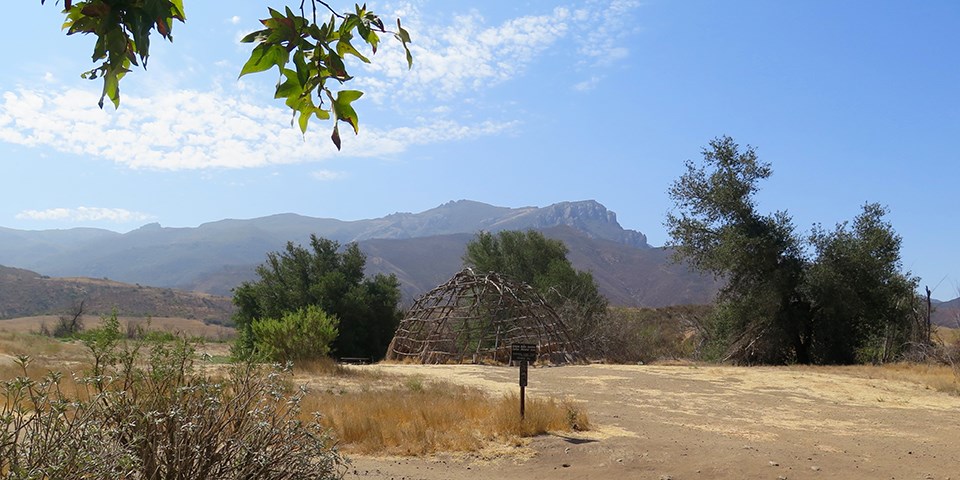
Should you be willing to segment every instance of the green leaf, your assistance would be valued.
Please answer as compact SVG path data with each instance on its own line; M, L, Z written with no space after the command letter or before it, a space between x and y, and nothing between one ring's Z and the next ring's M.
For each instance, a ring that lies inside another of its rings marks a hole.
M358 133L358 116L351 103L362 96L364 92L353 90L342 90L337 93L337 97L333 102L333 109L336 115L336 120L343 120L347 122L353 127L355 134Z
M312 111L300 111L300 115L298 120L300 131L305 134Z
M305 59L304 54L302 49L297 49L294 54L293 57L294 64L296 68L296 77L301 86L306 85L309 79L311 70Z
M238 78L250 73L266 71L275 65L281 68L286 64L288 57L288 52L281 46L274 44L261 43L255 47L249 59L243 67Z
M296 97L300 96L303 92L302 86L297 76L297 73L289 69L284 69L283 73L287 80L276 87L275 99Z
M401 27L401 23L399 17L397 20L397 25L399 33L398 35L401 42L405 44L408 43L412 43L411 39L407 31Z
M106 72L103 78L104 84L102 94L98 104L102 110L104 102L104 97L108 97L114 105L115 109L119 107L120 100L119 91L119 80L120 76L114 72Z
M401 27L401 23L399 17L397 20L397 25L399 33L395 37L402 42L401 43L405 51L408 68L412 68L413 58L411 52L409 48L408 43L412 43L409 33Z
M370 60L361 54L350 42L350 36L343 36L337 43L337 52L340 57L344 57L346 53L347 54L351 54L355 56L365 63L370 63Z
M264 29L253 32L245 36L241 39L241 43L245 43L262 42L268 35L270 31L269 29Z
M182 21L186 20L185 12L182 0L170 0L172 5L171 12L171 17Z

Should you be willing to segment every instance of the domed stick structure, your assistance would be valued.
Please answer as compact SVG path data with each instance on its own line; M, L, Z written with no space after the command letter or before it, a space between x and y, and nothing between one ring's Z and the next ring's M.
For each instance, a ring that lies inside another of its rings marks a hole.
M414 360L424 364L451 363L509 362L511 345L515 343L537 343L539 359L557 364L583 361L582 357L561 319L534 289L527 284L515 282L496 273L478 274L468 268L459 272L447 282L420 297L406 314L387 350L386 360Z

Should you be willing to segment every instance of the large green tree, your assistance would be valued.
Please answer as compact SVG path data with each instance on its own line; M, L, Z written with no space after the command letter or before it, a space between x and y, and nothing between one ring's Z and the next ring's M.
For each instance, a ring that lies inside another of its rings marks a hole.
M241 69L240 76L276 68L281 78L274 93L275 98L284 100L301 130L305 133L310 118L333 119L332 141L340 149L339 121L345 121L356 134L358 130L358 116L352 105L363 93L356 90L332 90L330 85L342 85L354 78L347 71L345 60L348 55L370 64L368 56L356 47L362 43L375 55L383 34L395 36L405 50L409 67L413 61L408 45L412 40L397 18L395 31L388 30L380 17L362 5L355 5L354 11L339 13L322 0L302 0L296 10L286 7L283 12L268 7L269 17L260 21L265 28L253 32L243 38L242 42L255 44L249 59ZM92 57L96 67L82 74L83 79L102 79L103 89L99 104L102 108L105 98L110 100L117 109L120 103L119 82L132 66L147 65L151 38L154 31L164 39L172 41L174 22L186 22L183 0L63 0L65 19L63 26L68 35L91 34L97 37Z
M254 353L256 342L253 325L267 319L277 320L301 309L314 306L339 319L339 333L333 343L333 354L342 357L359 357L382 358L399 322L400 314L398 307L400 296L399 283L395 276L378 274L372 278L364 278L365 257L355 242L340 250L340 243L312 235L310 239L310 249L288 242L284 251L268 253L266 262L257 267L258 281L243 283L234 290L234 302L237 307L235 319L240 335L237 344L237 354L244 355Z
M496 234L481 231L467 246L463 259L465 265L481 272L496 272L531 285L545 298L546 302L561 314L575 339L579 341L590 340L606 313L607 301L600 293L591 273L575 270L566 256L568 249L561 241L547 238L539 231L502 231Z
M718 309L708 331L709 345L725 356L732 347L740 347L748 362L781 363L792 360L804 363L810 362L807 326L808 307L798 293L803 274L804 264L801 248L789 215L781 211L766 215L757 212L754 196L758 190L759 182L773 174L770 165L760 161L754 149L748 146L743 152L731 137L714 139L704 151L702 164L686 161L686 172L668 190L678 209L668 214L666 223L670 237L669 245L675 249L675 259L686 261L698 270L711 273L725 282L718 295Z
M712 273L725 283L718 295L717 308L704 333L708 341L708 355L751 363L843 363L890 360L903 351L913 330L916 280L901 272L899 252L900 242L891 225L883 220L884 208L868 203L850 231L843 224L831 233L818 228L806 240L797 234L786 211L764 214L758 213L755 198L760 182L773 174L770 165L759 160L753 147L741 150L731 137L722 137L709 142L701 163L687 162L687 170L668 190L677 208L667 216L666 224L676 259L687 262L697 270ZM812 258L805 253L812 248L815 254Z

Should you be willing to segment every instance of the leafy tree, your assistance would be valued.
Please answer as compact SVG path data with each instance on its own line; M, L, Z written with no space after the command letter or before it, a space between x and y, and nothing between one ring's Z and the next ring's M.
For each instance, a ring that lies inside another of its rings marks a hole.
M399 282L393 275L387 276L381 274L365 279L363 272L366 259L356 243L350 243L342 252L338 242L311 235L309 249L289 242L283 252L270 252L265 263L257 267L258 281L245 282L234 290L234 300L237 310L234 318L240 333L235 352L243 357L254 352L257 340L253 325L266 319L281 319L289 313L312 306L339 319L339 334L333 344L333 351L340 356L382 358L399 322L400 313L398 305L400 299Z
M742 151L730 137L715 138L703 152L703 164L686 163L687 171L668 190L678 209L668 215L666 221L676 259L686 261L697 270L711 273L724 281L716 311L702 332L708 339L707 355L753 363L849 363L857 361L886 361L902 352L913 329L916 280L900 272L900 239L883 217L886 209L869 203L855 221L853 231L848 231L845 224L828 233L817 227L806 241L796 234L788 213L779 211L767 216L757 212L754 197L760 181L772 175L771 165L760 161L751 146ZM816 257L807 259L805 251L812 246Z
M760 180L768 178L772 172L769 164L760 161L751 146L742 152L731 137L714 139L703 151L703 165L686 162L687 171L668 190L679 211L668 213L666 224L671 239L668 245L675 248L675 260L685 260L698 270L712 273L726 282L718 294L719 306L707 334L716 353L725 353L730 345L749 346L746 360L770 363L781 363L793 360L803 363L810 362L806 322L808 307L797 294L803 275L804 264L800 242L786 211L763 216L756 211L754 196Z
M397 18L395 33L386 29L383 20L364 6L355 5L355 12L339 13L322 0L310 0L310 16L305 8L306 1L302 1L296 13L287 6L283 13L268 7L269 17L260 21L265 28L247 35L242 42L257 43L239 76L264 71L277 67L281 80L276 87L275 98L284 100L303 133L312 115L323 120L333 118L334 126L331 140L340 149L339 121L345 121L358 133L358 116L352 105L363 93L355 90L341 90L334 93L328 85L330 80L341 85L352 79L345 66L345 57L350 55L365 63L371 62L352 42L357 39L367 45L375 55L382 34L392 34L404 47L409 68L413 60L408 45L412 40ZM102 109L106 97L118 108L120 101L119 81L133 66L148 65L151 32L155 30L164 39L171 41L174 21L186 22L183 0L64 0L65 28L68 34L93 34L97 37L92 56L93 62L103 62L80 76L93 80L102 77L103 89L99 104ZM318 22L318 10L331 12L330 21Z
M812 321L815 329L820 335L814 339L814 354L819 359L836 363L869 362L882 362L892 360L921 330L921 306L916 291L919 280L902 273L900 254L901 238L883 217L888 211L878 204L866 204L849 229L846 223L837 225L832 232L815 226L809 240L817 252L817 260L811 267L807 277L806 291L813 301Z
M323 357L329 354L332 342L336 339L338 332L338 319L327 314L316 305L310 305L293 312L288 312L278 319L270 318L262 319L251 324L251 336L253 337L255 350L266 358L283 363L290 361Z
M575 338L582 340L590 338L595 332L606 311L607 301L600 293L591 273L576 271L566 257L568 250L562 241L545 238L541 233L531 230L526 232L516 231L502 231L495 235L488 232L481 232L467 246L463 258L464 264L480 271L491 271L506 275L531 285L544 297L547 303L557 310L566 321Z

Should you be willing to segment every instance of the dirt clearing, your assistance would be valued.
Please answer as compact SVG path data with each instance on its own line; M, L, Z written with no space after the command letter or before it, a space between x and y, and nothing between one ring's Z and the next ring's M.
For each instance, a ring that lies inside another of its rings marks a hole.
M638 366L594 365L531 369L528 393L575 399L586 406L594 430L573 436L544 436L533 439L526 447L498 449L469 456L436 456L429 458L386 458L354 457L347 478L440 479L693 479L960 479L960 399L913 383L865 378L839 373L782 368L706 366ZM476 386L492 392L518 391L516 367L380 365L362 368Z

